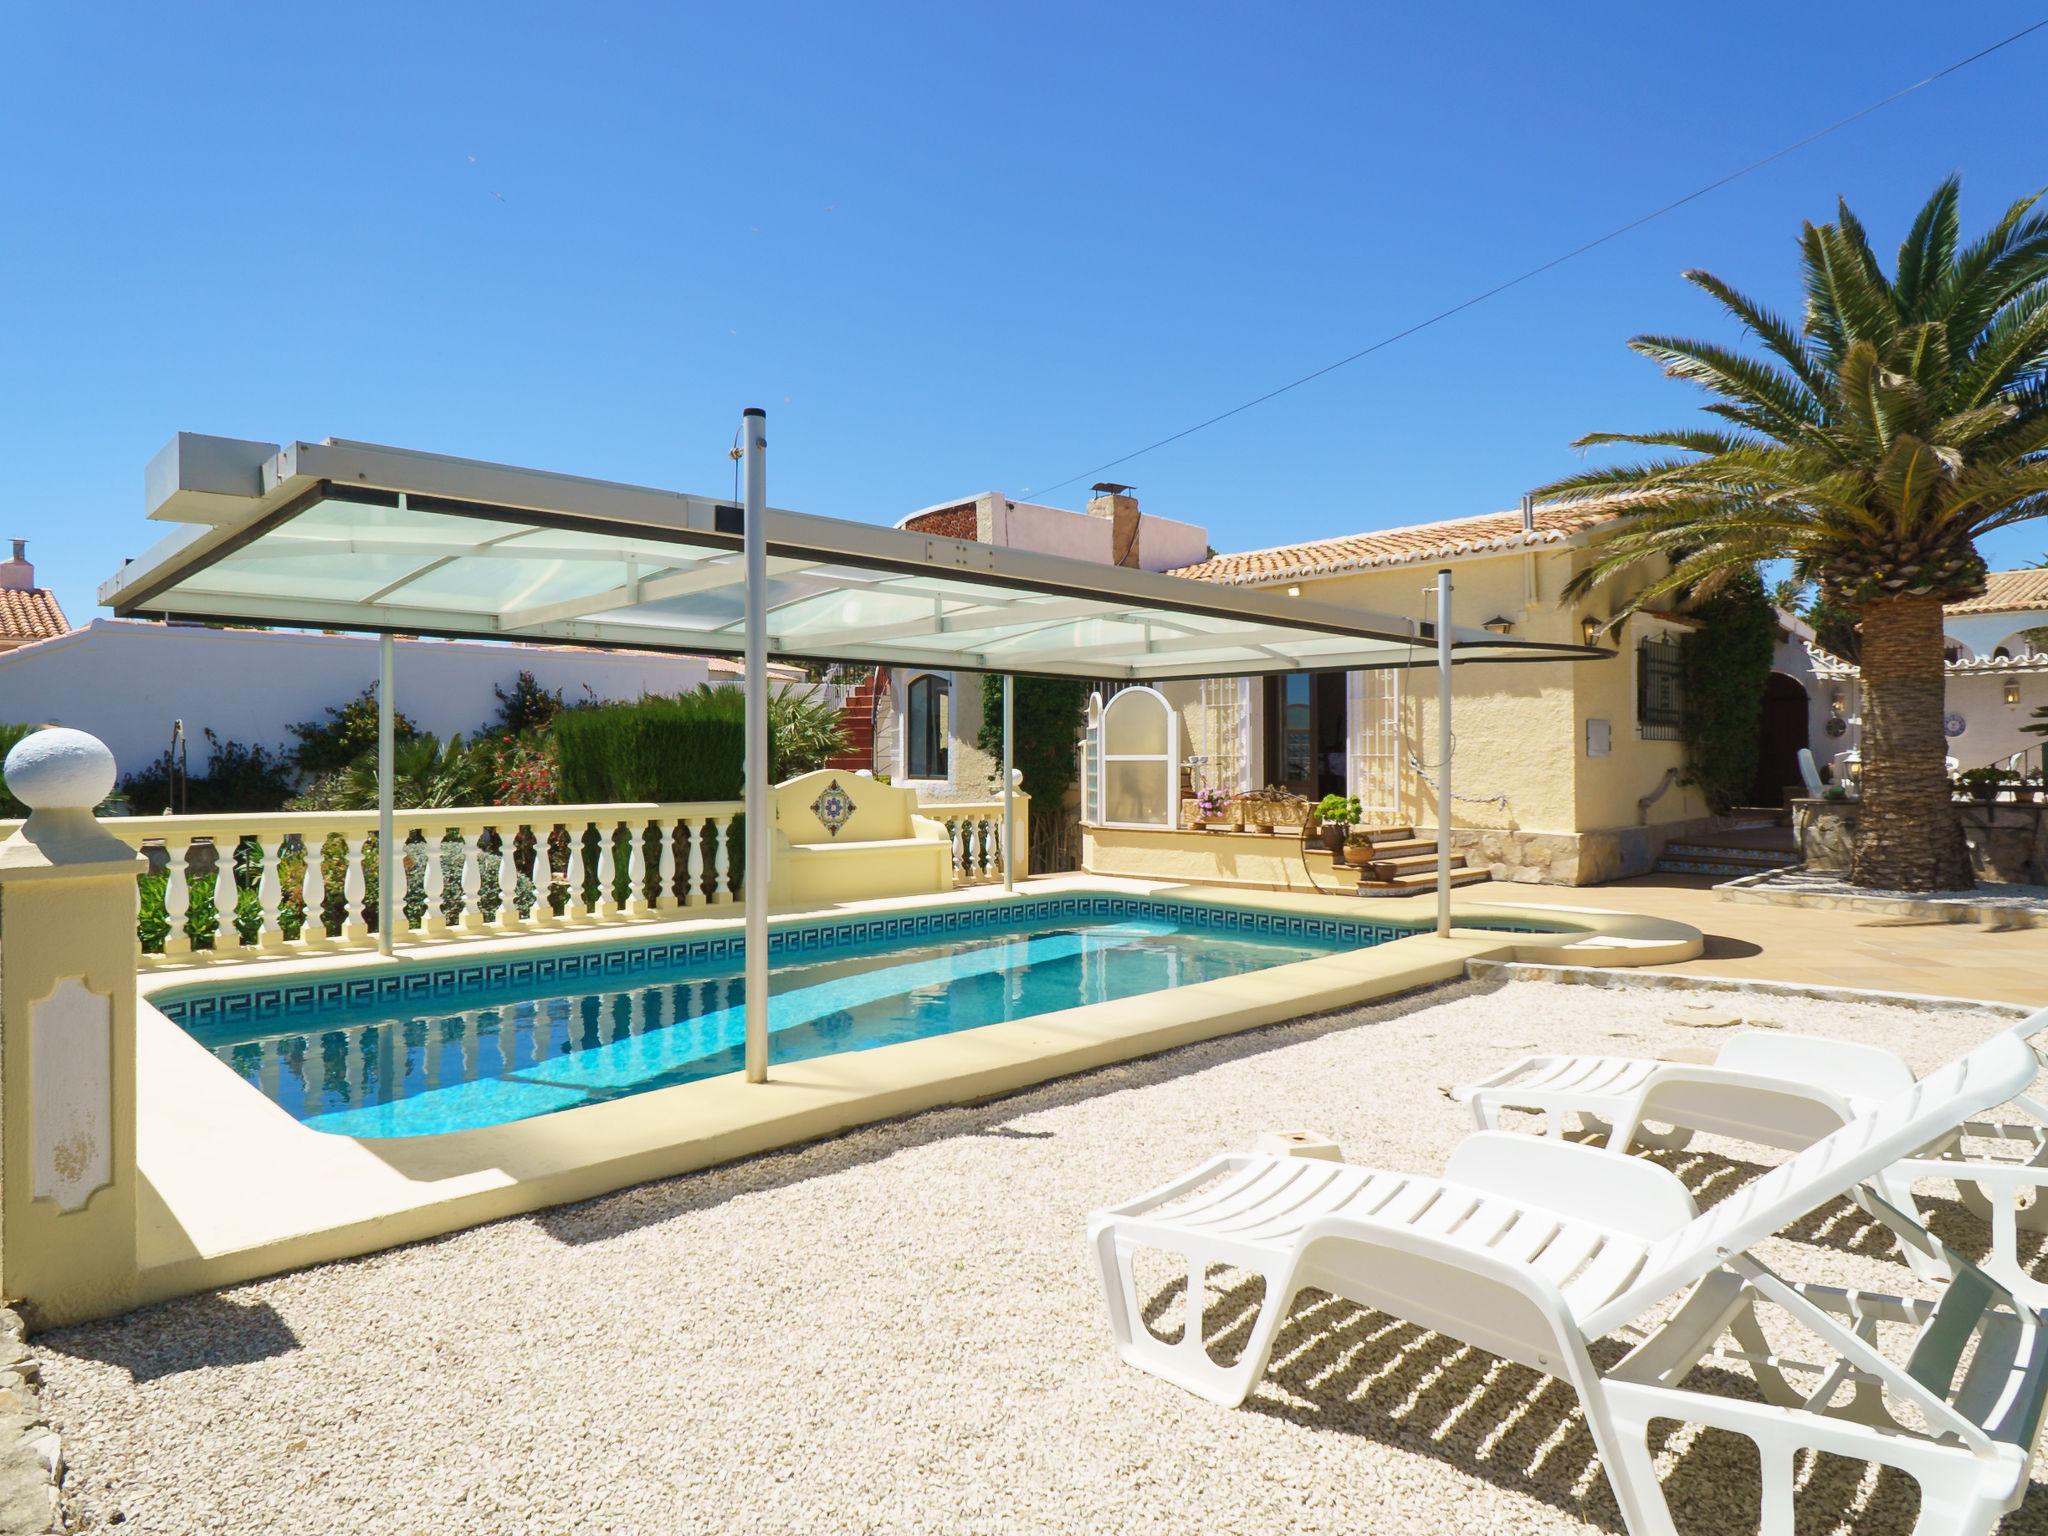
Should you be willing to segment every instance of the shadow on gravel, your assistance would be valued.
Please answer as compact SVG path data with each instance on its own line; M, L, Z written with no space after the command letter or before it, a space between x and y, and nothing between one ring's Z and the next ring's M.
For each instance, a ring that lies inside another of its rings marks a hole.
M1262 1027L1042 1084L977 1105L924 1110L901 1119L862 1127L845 1135L777 1151L522 1217L564 1244L578 1245L609 1239L681 1214L715 1208L734 1198L783 1187L888 1158L900 1151L965 1135L988 1135L1020 1140L1046 1140L1050 1134L1016 1128L1009 1123L1036 1112L1169 1081L1353 1028L1369 1027L1454 997L1486 995L1510 984L1509 976L1442 983L1364 1005ZM831 1144L838 1152L825 1167L804 1154Z
M266 1301L239 1302L213 1292L170 1301L121 1318L38 1334L33 1342L39 1348L111 1365L126 1371L135 1382L146 1382L192 1370L244 1364L285 1355L300 1347L297 1337L279 1313Z
M1303 1292L1277 1338L1267 1374L1242 1410L1434 1459L1484 1482L1533 1497L1603 1531L1624 1530L1574 1390L1561 1381L1404 1321L1317 1291ZM1660 1482L1677 1528L1688 1536L1719 1536L1757 1528L1761 1471L1755 1444L1743 1436L1659 1420L1653 1427L1653 1448L1664 1460ZM1919 1489L1911 1478L1869 1463L1802 1452L1795 1477L1794 1530L1804 1536L1908 1536L1919 1516ZM1263 1282L1256 1279L1213 1296L1204 1343L1219 1363L1237 1357L1263 1295ZM1750 1401L1762 1400L1751 1379L1721 1368L1703 1365L1686 1380L1693 1389ZM2048 1489L2037 1483L2000 1528L2004 1536L2048 1532ZM1617 1340L1602 1340L1591 1351L1601 1368L1612 1368L1626 1350ZM1147 1314L1171 1299L1155 1296Z

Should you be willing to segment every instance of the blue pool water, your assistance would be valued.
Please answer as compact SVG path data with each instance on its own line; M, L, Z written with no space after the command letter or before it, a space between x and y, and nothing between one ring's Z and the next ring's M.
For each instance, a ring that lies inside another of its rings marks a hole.
M216 1056L294 1117L319 1130L365 1138L433 1134L516 1120L739 1070L743 1063L742 947L731 938L597 949L548 959L457 965L370 980L289 987L187 988L156 1001ZM1217 979L1383 941L1413 930L1380 924L1304 919L1130 898L1043 900L1003 911L846 923L774 935L769 1016L772 1062L864 1049Z

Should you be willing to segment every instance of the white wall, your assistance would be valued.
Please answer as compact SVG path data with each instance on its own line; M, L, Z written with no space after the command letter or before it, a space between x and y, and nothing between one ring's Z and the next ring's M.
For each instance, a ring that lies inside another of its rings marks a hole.
M1172 570L1204 561L1208 554L1208 530L1204 527L1141 512L1139 531L1139 562L1142 569L1156 572Z
M1058 508L1019 502L1005 504L1004 498L990 497L983 507L990 526L987 542L1011 548L1107 564L1113 557L1113 528L1110 520Z
M280 749L290 743L287 727L346 702L377 680L377 640L372 636L222 629L100 618L69 634L0 655L0 721L61 724L87 730L108 744L123 775L142 767L166 751L175 719L185 721L193 771L200 774L207 749L201 730L209 726L221 739ZM697 657L462 641L402 640L396 645L395 702L419 728L441 737L472 733L498 711L493 686L509 688L522 669L570 702L591 698L625 700L736 680L736 673Z

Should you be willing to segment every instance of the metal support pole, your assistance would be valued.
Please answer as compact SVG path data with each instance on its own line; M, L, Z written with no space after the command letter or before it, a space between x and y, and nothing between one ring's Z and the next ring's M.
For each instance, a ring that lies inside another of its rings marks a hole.
M378 740L377 755L378 864L378 953L388 956L393 953L398 910L394 810L395 707L394 702L395 645L391 633L379 635Z
M765 478L765 411L748 407L742 419L743 511L745 583L744 668L745 726L745 859L744 882L745 920L744 969L745 1080L752 1083L767 1082L769 1051L768 1028L769 978L767 909L769 885L770 835L767 784L769 766L766 633Z
M1002 755L1003 855L1004 887L1006 892L1014 891L1014 762L1014 676L1005 672L1002 681Z
M1452 784L1453 733L1452 728L1452 573L1447 567L1438 572L1436 632L1438 665L1438 821L1437 852L1438 856L1436 933L1447 936L1450 931Z

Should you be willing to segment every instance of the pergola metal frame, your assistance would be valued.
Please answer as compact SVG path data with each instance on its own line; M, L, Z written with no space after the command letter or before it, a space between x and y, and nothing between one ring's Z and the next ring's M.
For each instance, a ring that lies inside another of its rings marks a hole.
M151 517L184 525L102 585L100 599L118 614L355 630L380 634L380 949L391 952L395 855L390 834L394 633L743 656L747 708L746 1063L751 1081L767 1073L767 784L766 668L769 657L1003 674L1005 848L1011 846L1011 684L1017 674L1154 682L1290 672L1437 667L1441 700L1438 931L1448 931L1450 678L1456 664L1572 662L1614 653L1450 627L1451 572L1437 572L1435 624L1335 607L1256 588L1229 586L767 507L765 413L743 413L739 502L340 440L274 444L182 434L151 463L146 480ZM866 600L895 616L861 622ZM738 613L720 606L740 587ZM525 562L532 580L506 580Z

